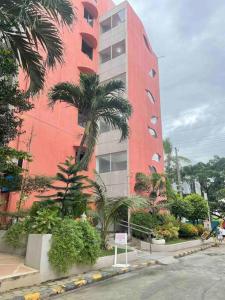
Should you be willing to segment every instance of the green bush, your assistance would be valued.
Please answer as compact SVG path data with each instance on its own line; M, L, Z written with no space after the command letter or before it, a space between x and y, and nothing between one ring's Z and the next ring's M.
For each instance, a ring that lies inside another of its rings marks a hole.
M177 227L175 226L171 223L167 223L167 224L160 226L155 230L156 236L158 236L162 237L166 240L169 240L178 238L179 226Z
M206 231L203 225L201 224L197 224L199 225L195 225L195 226L198 231L198 236L200 236Z
M183 222L180 226L179 233L179 237L188 238L193 238L198 236L198 231L196 227L194 225L190 224L183 224Z
M154 230L159 223L159 220L157 216L146 212L136 212L131 215L131 223L133 223L137 225L143 226L147 228L152 229ZM140 239L147 239L148 237L148 235L144 233L140 232L136 230L132 230L132 235L137 238Z
M53 232L51 248L49 252L49 260L53 268L59 273L66 273L74 264L79 263L86 264L95 263L95 262L99 255L100 249L100 241L98 236L94 229L88 222L84 221L75 221L71 219L64 219L57 228ZM84 224L81 223L84 222Z
M29 229L29 233L46 234L52 233L54 229L54 228L58 226L61 219L58 215L58 210L55 208L46 208L36 212L36 215L32 217L29 217L27 221Z
M83 249L78 258L78 263L85 264L92 264L96 263L97 258L100 256L100 248L101 240L99 235L97 231L92 227L88 221L81 221L77 223L82 233Z
M27 238L28 234L27 233L26 223L24 220L23 222L19 222L14 224L7 230L5 235L4 238L5 242L10 246L14 248L19 248L23 246L24 246L24 242Z

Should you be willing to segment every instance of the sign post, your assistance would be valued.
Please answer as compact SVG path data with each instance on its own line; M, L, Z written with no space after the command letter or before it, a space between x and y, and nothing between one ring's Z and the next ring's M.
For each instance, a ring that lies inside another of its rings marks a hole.
M129 266L128 262L127 247L127 233L116 233L115 236L115 250L114 265L112 266L117 267L127 267ZM122 245L124 246L125 244L125 264L118 264L117 261L118 249L118 245Z

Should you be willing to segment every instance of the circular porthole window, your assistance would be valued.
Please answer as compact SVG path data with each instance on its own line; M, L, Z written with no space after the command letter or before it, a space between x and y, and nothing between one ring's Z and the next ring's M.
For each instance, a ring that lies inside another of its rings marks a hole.
M160 162L161 156L157 153L156 153L152 156L152 160L158 162Z
M156 125L158 121L158 117L154 116L152 116L151 121L152 124L155 125Z
M151 136L155 138L157 138L157 133L154 129L149 127L148 129Z

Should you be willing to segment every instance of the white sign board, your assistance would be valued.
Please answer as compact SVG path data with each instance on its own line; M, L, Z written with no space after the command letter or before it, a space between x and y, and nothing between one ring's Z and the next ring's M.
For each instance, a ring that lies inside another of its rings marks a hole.
M127 243L127 233L116 233L115 236L115 244L122 245L126 245Z

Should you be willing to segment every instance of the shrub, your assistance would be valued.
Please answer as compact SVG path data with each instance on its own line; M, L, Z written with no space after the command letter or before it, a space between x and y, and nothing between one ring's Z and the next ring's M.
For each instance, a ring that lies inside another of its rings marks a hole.
M35 216L33 217L28 218L28 221L27 221L29 228L29 233L46 234L52 233L54 229L54 228L58 226L61 219L58 215L58 210L55 208L47 208L45 209L44 209L37 211Z
M150 229L154 229L159 223L159 221L156 215L153 215L149 213L145 212L136 212L132 214L131 219L131 223L133 223L137 225L143 226ZM140 232L136 230L132 230L132 235L137 238L142 239L147 239L148 237L148 235L144 233Z
M196 227L194 225L190 224L181 224L180 227L179 232L179 236L181 237L188 238L192 238L198 236L198 231Z
M26 223L24 220L23 222L19 222L12 225L7 231L4 237L5 242L10 246L14 248L18 248L23 246L24 244L24 240L28 239L27 238L27 234Z
M94 263L98 257L99 254L100 244L97 233L95 231L89 223L85 221L75 221L71 219L64 219L60 224L60 226L56 228L53 233L52 240L51 248L49 252L49 260L52 266L56 272L61 273L66 273L74 264L78 263L87 264ZM84 224L81 223L84 222Z
M179 227L174 226L172 223L169 223L159 227L155 230L156 236L162 236L165 240L169 240L178 238L178 235Z
M197 224L199 225L195 225L195 226L198 231L198 236L200 236L206 231L203 225L201 224Z
M88 221L77 222L82 234L83 245L83 249L78 258L78 262L84 264L92 264L96 263L96 261L100 254L100 248L101 240L99 235L97 231L92 227Z

